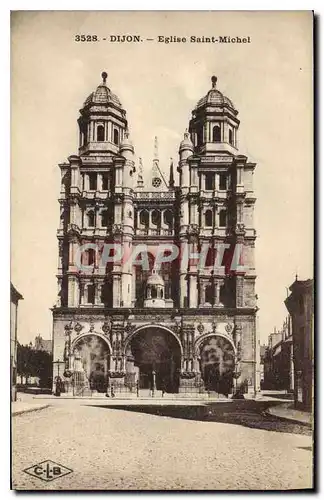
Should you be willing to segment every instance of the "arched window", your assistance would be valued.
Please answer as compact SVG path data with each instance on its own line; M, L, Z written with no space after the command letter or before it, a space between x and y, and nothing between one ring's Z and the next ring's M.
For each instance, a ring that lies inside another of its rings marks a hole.
M225 174L220 174L219 177L219 189L222 190L226 190L227 188L227 175Z
M205 226L208 227L212 227L213 223L213 215L212 210L207 210L205 213Z
M90 304L94 304L95 302L95 285L93 284L89 284L87 288L87 303Z
M113 140L114 144L118 145L119 143L119 133L117 129L114 129L113 134Z
M146 284L147 280L151 273L154 265L154 259L153 254L147 253L147 258L149 266L149 270L145 268L145 264L146 260L144 256L140 254L136 257L135 261L135 280L136 284L135 289L135 293L136 303L137 307L142 307L144 303ZM136 264L137 260L139 264Z
M215 251L214 247L209 247L208 250L206 257L206 259L205 263L206 267L213 267L214 265L214 257Z
M221 129L220 125L216 125L213 127L212 134L212 141L215 142L221 142Z
M97 174L93 172L88 174L89 180L89 190L94 191L97 189Z
M212 284L210 284L206 286L205 293L205 302L210 303L208 304L213 305L214 301L214 288Z
M107 190L109 189L109 177L108 173L103 173L102 176L102 190L106 191Z
M108 227L108 212L107 210L103 210L101 213L101 226L104 227Z
M87 256L88 264L89 266L94 264L95 262L95 250L92 248L91 248L87 250Z
M158 227L160 226L161 222L161 215L160 211L156 210L153 210L151 216L152 224Z
M222 227L226 227L227 221L227 214L226 210L221 210L219 213L219 226Z
M149 224L149 214L146 210L142 210L140 214L140 224L145 226L145 228L148 228Z
M95 216L94 211L90 210L87 214L87 226L90 227L94 227L95 223Z
M215 189L215 178L214 173L206 173L205 176L205 189L209 191L211 190L211 191Z
M107 277L104 283L101 288L101 294L100 301L107 307L112 307L112 289L110 276L107 276Z
M104 137L105 133L104 126L102 125L98 125L97 130L97 140L98 142L102 142L104 141Z
M233 130L231 129L229 129L229 142L232 146L233 144Z
M164 213L164 222L167 226L168 224L169 229L172 229L173 225L173 214L171 210L167 209Z
M156 287L152 287L151 290L151 298L153 299L157 298L157 291Z

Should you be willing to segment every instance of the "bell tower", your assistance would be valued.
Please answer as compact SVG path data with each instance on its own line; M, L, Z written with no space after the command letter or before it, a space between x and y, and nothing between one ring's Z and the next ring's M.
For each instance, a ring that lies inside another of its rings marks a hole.
M85 101L83 106L80 110L80 118L78 119L79 131L79 154L88 154L92 153L101 154L105 154L109 152L113 154L117 154L125 131L127 127L126 112L123 108L119 99L110 89L107 85L107 78L108 76L106 72L102 72L102 81L94 92L89 95Z
M199 100L196 107L193 111L189 126L189 130L196 154L219 152L230 154L236 154L238 141L237 132L240 122L237 117L238 113L230 99L222 94L217 88L217 76L211 76L212 87L204 97Z

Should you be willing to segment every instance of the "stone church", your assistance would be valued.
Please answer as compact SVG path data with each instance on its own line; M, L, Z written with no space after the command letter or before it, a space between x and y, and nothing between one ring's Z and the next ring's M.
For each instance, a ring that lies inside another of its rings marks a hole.
M114 390L115 394L145 394L145 390L152 392L203 394L207 391L225 395L238 393L255 394L258 390L258 338L256 328L256 306L254 251L256 236L253 220L254 205L253 174L256 165L238 152L239 117L234 103L217 88L217 78L212 76L210 89L197 102L179 148L179 162L163 168L160 164L156 137L149 181L145 181L141 159L136 160L125 110L120 100L107 84L107 73L103 72L101 84L85 99L78 118L79 138L78 154L69 156L67 162L61 163L60 222L58 232L58 300L53 309L53 381L61 378L66 391L74 395L86 395ZM162 255L160 266L156 266L158 254ZM118 248L123 250L123 256L118 258Z

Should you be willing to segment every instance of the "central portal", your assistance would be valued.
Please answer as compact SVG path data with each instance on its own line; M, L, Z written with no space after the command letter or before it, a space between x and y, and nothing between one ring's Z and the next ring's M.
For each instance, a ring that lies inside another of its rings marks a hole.
M153 388L153 379L155 373L155 385L157 390L163 390L170 393L176 393L179 389L179 377L181 358L180 346L175 337L169 331L156 327L148 327L138 332L132 339L130 343L127 355L127 371L133 373L141 388L149 389Z

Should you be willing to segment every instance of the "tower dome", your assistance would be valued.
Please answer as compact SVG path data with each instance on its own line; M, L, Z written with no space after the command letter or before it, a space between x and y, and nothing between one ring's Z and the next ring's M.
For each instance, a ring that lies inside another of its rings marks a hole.
M148 277L147 281L147 285L159 285L164 287L164 281L161 275L159 275L153 268L152 274Z
M160 276L154 268L151 275L148 278L146 284L146 298L144 301L144 307L165 307L165 289L164 291L165 286L164 281L161 275Z
M117 95L113 93L107 85L106 82L108 76L106 72L103 72L101 75L103 80L101 84L97 88L97 89L90 94L85 101L83 108L92 105L102 105L106 104L106 105L111 103L117 107L122 108L122 104L120 100Z
M216 75L211 77L212 87L198 102L192 112L192 117L189 124L189 130L194 149L195 154L208 153L237 154L237 132L240 122L237 116L238 112L231 100L216 88L217 79Z
M237 114L237 111L232 101L226 96L216 88L217 80L217 76L212 76L211 80L212 82L212 88L208 91L206 95L201 98L196 105L195 110L197 110L203 107L222 107L226 106L230 108Z
M102 81L95 90L88 96L80 110L80 116L78 120L80 135L79 143L80 145L79 150L80 154L87 154L91 153L100 154L108 154L106 153L118 154L120 145L123 139L124 133L127 129L127 125L126 112L123 108L120 99L110 89L107 85L107 74L105 71L101 73Z

